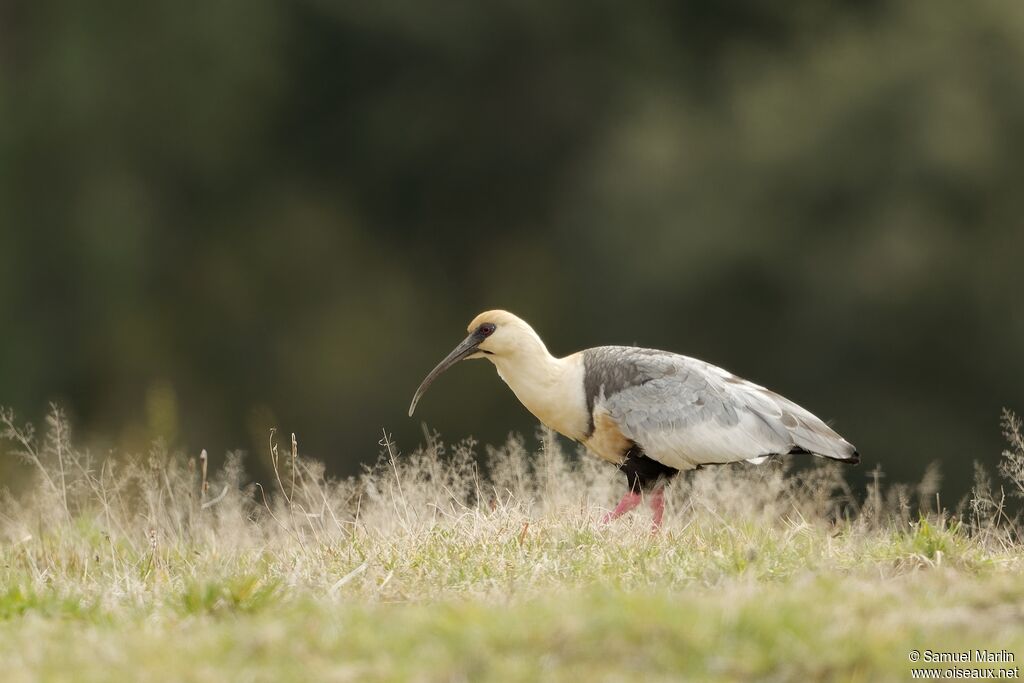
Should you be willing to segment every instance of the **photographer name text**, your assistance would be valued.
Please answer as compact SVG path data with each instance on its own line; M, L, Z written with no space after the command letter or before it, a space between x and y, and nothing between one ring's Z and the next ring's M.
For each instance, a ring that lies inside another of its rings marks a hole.
M1007 650L991 650L981 649L958 651L940 651L927 649L921 651L918 657L910 657L914 661L919 661L925 663L1003 663L1015 661L1015 654Z

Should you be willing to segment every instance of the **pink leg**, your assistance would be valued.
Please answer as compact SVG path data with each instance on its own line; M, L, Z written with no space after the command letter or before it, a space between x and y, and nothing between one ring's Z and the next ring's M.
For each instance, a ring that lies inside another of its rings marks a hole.
M660 486L651 494L650 503L653 515L652 522L652 531L657 532L661 528L664 510L664 489Z
M608 523L613 520L632 510L638 506L642 500L641 495L630 491L625 494L620 501L615 509L604 516L602 523Z

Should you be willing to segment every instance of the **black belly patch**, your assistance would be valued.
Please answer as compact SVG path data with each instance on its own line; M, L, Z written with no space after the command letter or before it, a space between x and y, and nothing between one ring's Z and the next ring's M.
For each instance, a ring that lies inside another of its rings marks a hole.
M668 466L646 456L640 448L634 445L625 455L625 460L618 468L626 475L628 488L633 494L648 491L660 481L670 479L678 474L679 470Z

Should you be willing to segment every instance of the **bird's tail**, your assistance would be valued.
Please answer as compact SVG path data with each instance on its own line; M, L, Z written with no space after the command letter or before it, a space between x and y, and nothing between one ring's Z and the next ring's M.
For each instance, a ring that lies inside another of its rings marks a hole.
M841 456L833 454L814 454L851 465L856 465L860 463L860 457L859 453L855 447L844 440L843 443L848 449L847 454Z
M796 454L811 455L825 458L845 463L851 465L856 465L860 463L860 457L859 453L853 445L843 440L843 444L848 447L846 454L837 452L833 448L826 453L814 451L801 446L797 446L790 450L789 454Z
M858 451L850 444L852 451L847 457L837 459L843 462L852 465L856 465L860 463L860 456Z
M790 433L794 439L796 445L790 453L805 453L854 465L860 463L860 454L854 445L847 441L826 424L811 414L796 416L796 427L790 429Z

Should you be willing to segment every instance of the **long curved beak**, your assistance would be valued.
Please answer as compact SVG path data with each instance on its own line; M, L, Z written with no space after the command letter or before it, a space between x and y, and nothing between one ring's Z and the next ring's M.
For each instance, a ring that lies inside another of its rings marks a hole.
M483 338L473 332L463 341L443 360L427 375L415 393L409 408L408 415L412 416L419 400L436 378L452 366L478 351L478 347Z

